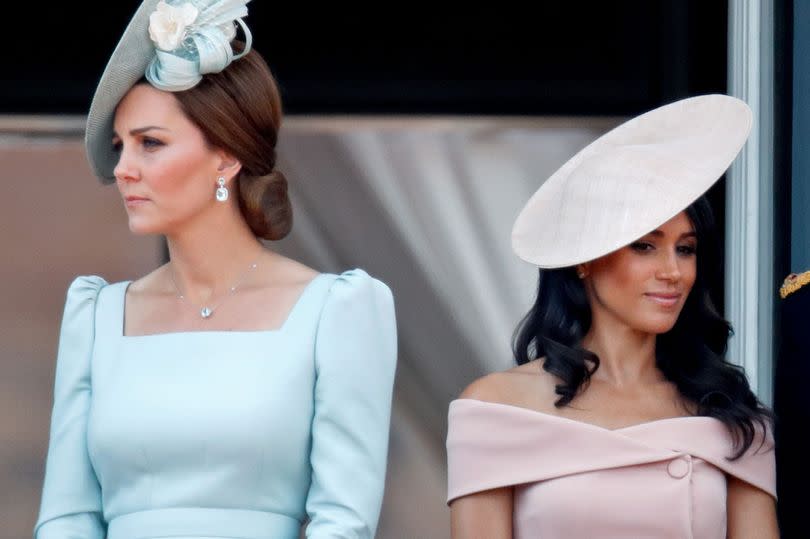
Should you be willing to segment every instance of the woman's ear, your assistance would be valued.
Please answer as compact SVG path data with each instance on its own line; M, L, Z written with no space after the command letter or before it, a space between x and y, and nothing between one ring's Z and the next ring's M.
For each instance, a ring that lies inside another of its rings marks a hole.
M224 176L229 180L235 177L241 170L241 162L229 153L223 150L218 150L219 160L217 171L220 175Z

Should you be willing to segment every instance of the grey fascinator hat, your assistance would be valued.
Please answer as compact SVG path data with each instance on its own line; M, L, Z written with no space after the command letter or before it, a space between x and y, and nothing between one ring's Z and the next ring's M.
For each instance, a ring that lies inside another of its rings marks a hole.
M93 98L87 120L85 142L88 157L92 170L102 183L111 183L115 180L113 171L118 159L112 146L114 112L118 104L135 83L145 77L150 84L163 91L176 92L192 88L202 80L204 74L221 72L233 61L248 53L252 43L252 35L242 19L249 14L246 5L250 0L144 0L134 15L113 53L103 73ZM231 44L237 32L237 26L243 30L246 48L238 54L234 54Z
M512 248L519 257L541 268L556 268L572 266L594 260L627 245L655 229L684 210L710 188L723 174L743 147L752 125L752 112L744 101L725 95L703 95L668 104L623 123L581 150L545 181L530 199L515 221L512 233Z

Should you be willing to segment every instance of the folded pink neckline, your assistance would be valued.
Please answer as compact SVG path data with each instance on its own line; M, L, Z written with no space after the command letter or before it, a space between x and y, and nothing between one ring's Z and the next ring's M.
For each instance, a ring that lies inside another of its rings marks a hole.
M701 422L715 422L722 425L722 422L716 418L705 416L679 416L657 419L615 428L609 428L596 424L547 413L520 406L468 398L459 398L451 402L451 408L454 403L468 402L486 406L502 407L514 410L519 413L536 414L554 420L582 426L586 428L593 428L600 431L613 432L619 432L658 425L663 423L693 420L697 420Z
M773 468L773 440L771 432L760 435L747 454L734 462L728 459L734 452L731 434L721 420L705 416L687 416L664 418L613 429L512 405L469 399L458 399L450 403L447 445L449 500L468 493L504 486L545 480L583 472L653 464L689 455L707 462L726 473L737 477L775 495L775 474Z

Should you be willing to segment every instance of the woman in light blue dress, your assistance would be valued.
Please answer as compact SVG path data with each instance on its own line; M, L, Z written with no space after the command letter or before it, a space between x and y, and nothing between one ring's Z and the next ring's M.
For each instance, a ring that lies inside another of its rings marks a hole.
M133 233L166 235L171 261L136 281L109 284L99 277L78 277L68 291L59 344L50 439L41 509L34 534L37 539L114 539L185 538L296 539L303 525L309 538L373 538L383 495L391 399L396 357L396 332L392 297L388 288L359 269L337 275L320 273L263 247L258 238L279 239L291 229L291 211L283 175L275 170L275 147L281 116L280 97L266 64L251 47L244 0L145 1L139 8L105 70L88 116L87 145L91 166L102 182L118 184ZM245 42L233 39L240 28Z

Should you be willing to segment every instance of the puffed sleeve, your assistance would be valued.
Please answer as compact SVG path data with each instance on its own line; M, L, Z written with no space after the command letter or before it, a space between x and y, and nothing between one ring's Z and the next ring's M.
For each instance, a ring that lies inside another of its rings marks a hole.
M310 520L305 535L312 539L339 538L361 539L374 537L384 490L392 393L397 353L395 317L392 294L386 285L360 270L354 270L341 274L331 286L319 321L315 350L316 376L311 456L312 480L307 499L306 506Z
M94 339L95 304L100 290L107 283L99 277L78 277L71 285L68 291L59 339L50 438L40 512L34 531L35 539L103 539L106 533L102 512L101 489L89 458L87 444L87 425L91 391L90 362Z

